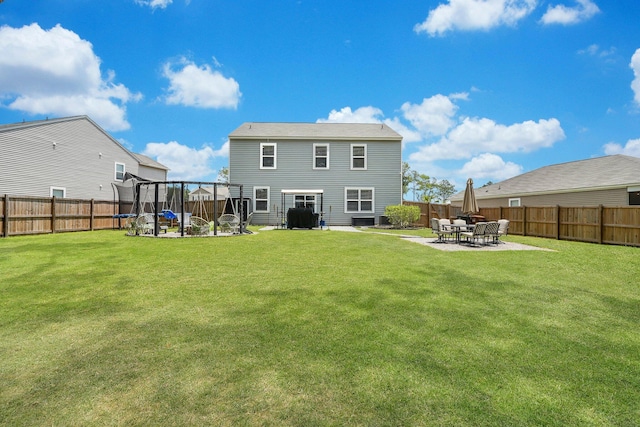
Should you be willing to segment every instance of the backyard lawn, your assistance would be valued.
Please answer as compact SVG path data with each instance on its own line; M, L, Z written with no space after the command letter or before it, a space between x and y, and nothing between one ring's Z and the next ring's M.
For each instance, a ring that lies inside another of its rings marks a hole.
M133 238L118 230L0 238L0 425L71 425L362 426L632 426L640 420L640 249L508 236L511 241L546 247L554 251L443 252L389 235L332 231L279 230L235 237L175 239Z

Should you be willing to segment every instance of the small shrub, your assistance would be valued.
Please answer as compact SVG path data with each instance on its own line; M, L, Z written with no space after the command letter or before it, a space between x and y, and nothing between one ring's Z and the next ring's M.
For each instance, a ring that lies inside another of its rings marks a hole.
M420 211L419 207L415 206L401 205L393 205L385 207L385 216L387 216L393 227L398 228L405 228L409 226L420 219Z

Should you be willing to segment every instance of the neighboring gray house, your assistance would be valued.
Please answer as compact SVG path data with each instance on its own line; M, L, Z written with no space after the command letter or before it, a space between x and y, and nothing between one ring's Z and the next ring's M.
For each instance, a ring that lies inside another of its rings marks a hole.
M538 206L621 206L640 205L640 158L623 155L613 155L546 166L486 187L475 188L475 194L479 207ZM451 199L452 205L461 205L464 191L455 195Z
M127 173L154 180L166 180L168 168L149 158L129 151L85 115L64 118L0 125L0 194L45 197L53 196L80 199L113 200L114 195L112 183L122 182Z
M251 198L250 207L254 213L253 222L257 224L279 224L290 208L308 207L318 214L322 213L326 225L351 225L354 218L359 222L378 224L386 206L402 204L401 149L402 136L384 124L303 123L244 123L229 135L229 181L235 184L243 184L244 197Z

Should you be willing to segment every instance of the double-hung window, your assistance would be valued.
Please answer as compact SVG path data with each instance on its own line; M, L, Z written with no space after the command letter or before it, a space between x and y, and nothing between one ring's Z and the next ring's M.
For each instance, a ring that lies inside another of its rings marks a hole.
M115 165L115 180L118 181L124 181L125 177L125 164L116 162Z
M277 169L277 145L274 143L260 143L260 169Z
M304 208L311 209L315 213L316 199L316 195L295 194L294 197L294 202L295 208Z
M324 144L314 143L313 146L313 169L329 169L329 144Z
M347 187L345 190L345 213L355 213L366 212L370 213L374 212L374 188L361 188Z
M367 170L367 144L351 144L351 170Z
M258 212L269 213L270 199L270 187L254 187L254 212Z

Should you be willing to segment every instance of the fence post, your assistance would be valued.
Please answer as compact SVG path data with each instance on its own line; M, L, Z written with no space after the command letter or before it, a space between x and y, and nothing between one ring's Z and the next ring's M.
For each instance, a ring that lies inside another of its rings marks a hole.
M56 231L56 225L55 227L56 219L56 198L54 195L51 199L51 204L52 202L51 209L51 232L53 235Z
M94 199L92 198L90 202L90 231L94 231Z
M556 236L556 240L560 240L560 211L561 213L560 205L557 205L556 208L556 228L555 232Z
M603 243L604 223L604 208L602 204L600 204L598 208L598 219L599 223L598 232L598 243L601 244Z
M4 219L3 224L3 237L8 237L9 229L9 195L5 193L4 198L4 204L3 215Z
M526 236L527 234L527 213L526 206L522 206L523 214L523 236Z

